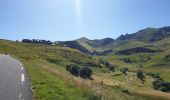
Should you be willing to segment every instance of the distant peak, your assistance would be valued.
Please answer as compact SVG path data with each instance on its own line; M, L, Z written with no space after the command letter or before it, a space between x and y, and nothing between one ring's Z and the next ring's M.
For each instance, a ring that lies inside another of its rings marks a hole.
M78 39L76 40L89 40L89 39L85 37L82 37Z

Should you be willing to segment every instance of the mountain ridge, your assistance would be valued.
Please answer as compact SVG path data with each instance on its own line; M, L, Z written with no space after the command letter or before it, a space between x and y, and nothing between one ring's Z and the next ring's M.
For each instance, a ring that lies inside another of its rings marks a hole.
M118 49L118 48L126 43L131 43L133 45L132 47L136 45L135 43L140 44L145 44L143 45L150 43L158 42L168 37L170 37L170 26L165 26L167 27L155 28L147 28L143 29L131 34L120 35L119 37L115 39L111 38L97 39L91 40L87 38L83 37L75 40L69 41L57 41L57 42L66 46L69 47L80 50L81 51L87 53L101 52L114 51Z

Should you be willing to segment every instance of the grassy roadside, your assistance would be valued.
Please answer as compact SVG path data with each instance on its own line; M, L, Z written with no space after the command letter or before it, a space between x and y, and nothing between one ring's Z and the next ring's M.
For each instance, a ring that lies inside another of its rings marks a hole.
M64 78L58 77L52 73L50 73L45 70L35 63L29 62L28 61L24 61L24 63L25 67L28 72L28 73L31 78L33 88L34 96L35 100L55 100L57 97L57 100L91 100L96 100L97 98L94 93L86 88L78 87L70 80L64 80Z
M34 99L37 100L87 100L97 100L99 99L95 92L85 87L82 87L76 86L72 80L65 80L65 78L52 74L54 73L49 72L46 70L44 70L42 64L44 65L56 67L55 65L59 65L58 69L63 71L64 67L63 66L68 63L73 63L78 57L78 55L80 59L84 58L82 62L88 60L89 58L77 51L73 49L56 47L52 46L41 45L27 44L18 43L10 41L2 40L0 40L0 53L8 53L19 60L23 63L30 78L34 95ZM51 61L56 62L55 64L48 62Z

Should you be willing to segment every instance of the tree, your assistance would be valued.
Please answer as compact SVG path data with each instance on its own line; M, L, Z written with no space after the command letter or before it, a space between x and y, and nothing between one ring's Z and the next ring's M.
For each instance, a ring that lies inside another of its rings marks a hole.
M137 76L142 82L143 85L145 81L145 79L144 81L145 77L145 76L142 70L138 70L137 72Z
M73 65L75 66L72 66L71 71L70 71L73 75L78 76L79 76L80 69L77 65Z
M67 71L71 71L71 66L73 65L67 65L66 68Z
M70 64L72 65L67 65L66 68L66 70L70 72L72 75L79 76L83 78L90 78L92 74L92 70L90 68L81 66L74 64Z
M54 43L48 40L33 39L23 39L22 42L24 43L28 43L41 44L52 45Z
M129 68L121 68L120 70L123 74L127 75L128 69Z
M108 69L110 67L110 63L109 62L105 62L104 64Z
M70 72L72 74L76 76L79 76L80 69L79 66L78 66L74 64L70 64L72 65L67 65L66 68L66 70Z
M113 72L115 72L115 66L112 65L108 68Z
M170 91L170 82L165 82L163 79L159 78L160 79L156 79L153 83L153 87L155 90L159 90L163 92L167 92Z
M155 79L157 80L153 81L153 87L156 91L157 90L160 88L160 83L165 82L161 79Z
M91 69L87 67L82 67L84 68L81 68L80 72L80 76L84 78L90 78L92 74L92 70Z
M105 65L105 63L100 57L99 62L99 63Z

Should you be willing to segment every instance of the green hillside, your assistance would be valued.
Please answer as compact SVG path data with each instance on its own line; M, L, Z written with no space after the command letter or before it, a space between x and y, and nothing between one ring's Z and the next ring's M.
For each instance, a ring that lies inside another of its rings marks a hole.
M34 95L35 100L53 100L57 98L59 99L57 100L73 100L78 99L83 100L87 99L88 100L93 100L94 98L98 98L94 91L88 89L88 88L81 86L77 86L75 82L72 80L66 78L72 78L70 77L65 77L70 75L65 71L65 67L67 64L79 62L83 64L92 60L91 59L90 57L85 55L78 51L73 49L61 47L58 47L43 45L27 44L9 41L4 40L0 40L0 53L8 53L12 56L19 59L22 63L24 63L26 70L28 73L30 77L32 84ZM52 72L48 69L53 69L61 73L58 73Z
M114 40L110 38L100 39L96 40L98 39L94 40L91 40L84 37L71 41L57 41L60 43L68 47L69 47L80 50L81 51L87 53L92 53L96 51L97 52L102 52L105 50L101 48L104 47L102 46L108 45L112 43L113 43Z
M144 29L132 34L128 34L119 36L116 40L109 38L94 40L90 40L84 37L76 40L70 41L61 41L59 42L69 47L74 48L86 53L90 53L97 52L100 54L104 54L104 52L108 52L115 51L119 50L124 49L135 47L144 46L148 46L148 44L152 44L151 45L164 39L168 37L170 37L170 27L164 27L160 28L148 28ZM97 53L93 53L95 54Z
M40 44L26 43L4 40L0 40L0 53L3 54L8 53L12 56L20 60L24 64L30 78L34 95L35 100L55 100L57 97L57 100L166 100L170 99L170 94L165 92L161 92L165 87L155 90L153 84L158 79L164 82L170 82L170 39L169 35L170 29L169 27L165 27L157 29L148 28L133 34L121 36L115 40L108 38L103 39L99 40L90 40L86 38L81 38L74 41L59 42L63 45L46 45ZM88 73L87 70L91 70L92 74L90 74L89 78L82 78L81 74ZM139 79L138 72L145 79ZM72 73L77 73L77 76Z
M65 70L65 66L69 64L76 64L83 65L91 62L98 64L98 58L82 53L77 50L65 47L34 44L28 44L10 41L4 40L0 40L0 53L8 53L12 56L20 60L24 64L27 71L30 77L35 100L52 100L57 98L57 100L101 100L99 99L106 100L134 100L138 99L143 100L149 100L155 98L151 95L140 93L140 89L141 90L144 90L147 86L149 90L153 90L151 86L151 82L152 78L147 79L146 87L141 87L141 89L138 86L138 84L141 84L139 80L136 80L136 85L129 85L139 90L139 92L135 91L131 88L127 87L128 83L123 79L127 77L120 73L119 69L116 69L116 72L111 72L108 68L103 66L102 69L99 65L95 67L90 67L93 71L92 80L88 79L83 79L79 77L75 77ZM133 72L129 72L129 74L136 74ZM161 96L156 98L165 98Z
M134 48L140 47L141 48L148 48L152 50L156 50L159 52L138 52L133 50L134 51L132 53L127 55L125 54L118 54L114 53L110 54L105 58L109 61L113 60L111 61L114 63L116 63L117 60L120 63L126 63L124 66L134 66L132 67L137 68L136 66L142 65L143 69L146 70L151 70L155 72L156 73L161 73L159 74L163 76L162 77L168 81L170 81L170 80L169 76L167 72L170 71L170 64L169 60L166 59L166 56L170 54L170 38L166 38L162 40L157 42L145 44L140 44L136 45L136 43L131 42L125 43L117 48L116 49L119 53L120 51L127 52L129 51L127 50L131 50ZM127 63L125 61L121 60L124 59L127 58L131 60L131 63ZM131 49L129 49L130 47Z

